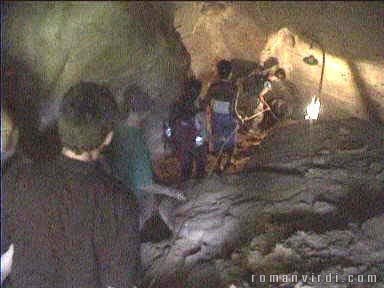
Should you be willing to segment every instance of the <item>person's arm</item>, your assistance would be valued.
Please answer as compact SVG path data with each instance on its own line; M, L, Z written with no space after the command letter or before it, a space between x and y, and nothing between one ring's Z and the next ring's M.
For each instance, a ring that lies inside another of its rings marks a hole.
M95 214L95 232L94 239L95 257L98 264L98 270L100 277L101 287L105 288L109 287L119 288L132 287L137 284L141 277L140 264L140 246L139 223L139 212L136 202L133 197L132 192L124 191L116 186L113 188L98 192L96 197Z
M212 89L212 85L210 85L208 89L207 94L203 97L201 97L200 103L200 107L204 110L206 110L210 103L213 97Z
M263 104L265 104L266 101L264 96L270 91L266 88L264 88L261 92L259 96L260 102Z
M268 105L266 101L265 96L268 93L270 93L271 89L269 86L265 86L267 87L264 87L262 91L260 92L259 96L260 102L264 105Z

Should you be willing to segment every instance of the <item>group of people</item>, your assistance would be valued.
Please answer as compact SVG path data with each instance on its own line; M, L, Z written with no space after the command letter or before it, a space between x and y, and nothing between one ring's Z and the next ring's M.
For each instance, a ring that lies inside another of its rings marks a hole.
M122 121L112 93L106 88L91 82L81 82L71 88L63 97L57 125L61 153L48 157L33 157L27 160L16 146L19 132L16 128L18 121L2 107L2 139L5 134L9 142L2 141L2 169L2 189L1 196L2 256L12 244L13 265L9 284L13 287L132 287L140 282L140 231L145 223L160 206L154 195L161 194L183 201L185 197L181 192L155 183L151 163L151 155L144 138L143 122L152 104L143 97L132 97L130 116ZM211 84L205 97L199 98L202 88L202 81L193 78L185 84L185 91L172 107L169 120L171 129L169 136L182 168L182 181L186 180L192 176L194 160L198 177L205 177L210 139L221 171L229 166L236 145L238 117L236 111L237 85L231 79L232 66L230 61L223 60L218 63L218 80ZM159 211L160 215L172 231L173 226L166 211ZM10 129L3 129L3 117L10 125ZM208 120L212 130L208 132ZM7 143L3 152L3 143ZM51 139L54 135L46 135Z
M244 121L237 108L237 104L239 93L239 85L232 79L232 65L230 61L222 60L217 63L217 80L210 84L206 96L200 96L202 88L202 81L194 78L188 81L185 86L185 92L176 101L173 105L170 114L168 125L165 125L165 136L170 142L174 148L176 156L181 166L181 182L191 178L193 169L193 162L196 161L196 177L200 178L206 175L207 158L209 150L211 144L213 154L216 158L214 170L221 174L230 166L238 138L237 134L238 128L245 129L251 121ZM265 63L263 67L259 67L249 75L248 79L256 84L250 93L253 101L260 107L266 111L270 109L265 99L265 95L271 90L271 82L286 76L283 69L278 69L272 73L270 69L265 73L266 64L276 67L276 63L271 64Z
M178 98L171 108L168 125L165 128L168 132L167 136L174 148L176 156L181 166L181 182L183 182L191 177L193 170L193 162L196 161L196 177L201 178L205 176L209 149L209 135L212 134L213 146L213 152L219 157L218 166L218 172L222 172L229 166L231 157L234 151L236 140L236 115L234 111L236 95L236 88L234 84L230 79L232 68L231 62L223 60L218 63L218 73L219 79L211 84L205 97L199 97L202 89L202 81L197 79L188 80L185 86L185 93ZM220 165L224 155L226 155L226 161L224 166ZM208 123L209 119L211 126L211 134L208 130Z
M13 156L9 154L6 162L2 162L2 181L1 200L2 222L2 256L8 247L14 249L11 273L1 287L132 287L140 282L140 252L139 209L135 196L103 168L103 152L113 139L115 124L121 120L117 118L118 108L109 89L90 82L81 82L70 89L64 96L57 125L62 148L60 154L49 157L31 159L18 147L2 147L2 151L11 149L16 151ZM7 125L10 129L8 137L13 137L16 131L12 125ZM7 117L9 123L20 123L13 117ZM2 115L13 115L2 106Z
M11 277L7 280L10 287L133 287L141 281L140 255L141 231L149 218L158 212L172 232L173 226L166 210L159 211L159 194L182 201L186 199L180 191L155 183L151 163L151 156L143 135L143 121L153 104L148 97L131 97L129 118L123 119L112 94L109 89L92 82L81 82L69 89L62 99L56 130L60 140L61 152L48 156L39 154L49 151L36 150L38 155L31 157L17 140L19 133L16 125L25 124L17 118L17 113L8 108L9 100L2 109L2 141L2 160L1 223L2 257L11 261L1 261L10 264L2 272L2 282L11 269ZM38 138L48 143L52 135ZM37 129L33 122L29 129ZM31 145L43 145L38 142Z

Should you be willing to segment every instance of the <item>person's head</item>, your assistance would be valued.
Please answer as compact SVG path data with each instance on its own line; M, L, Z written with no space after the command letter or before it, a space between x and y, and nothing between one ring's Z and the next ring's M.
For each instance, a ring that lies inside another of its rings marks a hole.
M286 78L286 74L284 70L285 69L279 68L279 70L278 68L274 74L274 77L275 75L278 79L282 80L285 80Z
M258 75L262 73L263 72L263 68L262 64L257 64L253 72Z
M264 71L265 70L272 70L279 65L279 62L277 58L273 57L270 57L264 61L262 65Z
M223 59L224 60L219 61L217 65L218 74L221 79L228 79L232 71L232 66L231 62Z
M110 142L112 135L112 131L117 120L117 115L119 114L117 105L110 90L105 87L89 82L82 82L70 88L68 92L64 95L60 110L60 114L58 124L59 135L64 148L68 149L77 154L81 154L85 152L89 152L97 149L101 149Z

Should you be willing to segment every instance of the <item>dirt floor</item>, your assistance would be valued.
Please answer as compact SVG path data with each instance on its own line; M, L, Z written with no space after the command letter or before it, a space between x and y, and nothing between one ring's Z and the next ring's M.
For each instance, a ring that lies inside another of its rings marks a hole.
M224 171L223 175L228 174L233 174L238 173L242 171L246 163L252 155L254 150L267 135L267 131L264 132L260 131L251 131L253 132L238 133L238 141L232 161L232 165ZM156 177L162 183L171 185L176 183L179 179L180 175L180 167L178 161L174 155L170 155L161 159L161 160L154 164L154 169ZM206 170L207 176L215 172L215 167L217 164L217 158L210 152L208 156L208 163Z

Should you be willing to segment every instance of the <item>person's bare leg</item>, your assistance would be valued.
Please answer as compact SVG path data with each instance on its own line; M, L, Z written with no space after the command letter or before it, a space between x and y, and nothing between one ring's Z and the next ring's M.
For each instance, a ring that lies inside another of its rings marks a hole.
M224 163L222 170L223 173L232 163L232 157L234 153L234 149L231 149L225 152Z
M219 153L221 154L216 154L217 160L216 159L216 164L215 168L214 168L217 173L220 174L222 170L223 153L224 152Z

